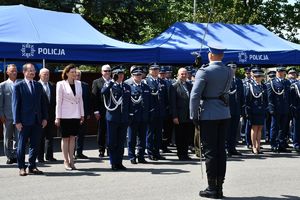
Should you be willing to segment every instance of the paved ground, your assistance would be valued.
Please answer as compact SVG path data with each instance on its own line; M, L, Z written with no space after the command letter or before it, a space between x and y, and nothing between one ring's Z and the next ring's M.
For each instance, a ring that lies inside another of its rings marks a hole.
M126 160L123 164L129 168L126 172L111 172L107 158L99 160L94 137L87 139L86 146L89 148L84 153L91 158L88 160L78 160L76 164L78 170L70 172L65 171L63 167L62 155L58 150L54 156L60 160L56 163L47 163L39 165L39 169L44 171L46 175L36 176L19 177L16 165L5 165L6 159L3 155L3 151L0 152L0 199L3 200L36 200L49 199L74 200L86 200L90 199L113 200L194 200L201 199L198 195L199 190L206 187L206 178L201 179L201 174L200 165L198 159L188 162L178 161L174 153L167 154L167 160L145 164L132 165ZM247 150L242 147L238 147L244 154L243 156L229 159L227 171L227 176L224 187L224 193L228 200L244 199L245 200L260 199L265 200L296 199L300 199L300 154L295 153L289 154L279 154L275 155L269 152L266 146L264 147L265 154L258 156L253 155ZM55 143L57 151L59 147L59 139Z

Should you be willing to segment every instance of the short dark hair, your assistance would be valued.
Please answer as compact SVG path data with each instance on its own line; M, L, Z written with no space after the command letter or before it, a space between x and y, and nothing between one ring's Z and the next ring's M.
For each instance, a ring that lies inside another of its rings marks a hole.
M26 71L27 71L27 65L30 65L35 66L31 63L25 63L23 66L23 72Z
M62 78L63 80L67 80L68 76L67 78L67 74L70 70L75 68L76 70L76 66L74 64L70 64L68 65L64 68L64 69L62 73Z

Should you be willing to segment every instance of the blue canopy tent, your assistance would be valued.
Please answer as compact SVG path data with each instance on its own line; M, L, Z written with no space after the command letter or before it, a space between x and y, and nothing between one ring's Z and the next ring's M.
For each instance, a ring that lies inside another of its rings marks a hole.
M65 13L33 8L20 5L15 6L0 6L0 58L5 59L40 60L44 59L54 61L77 61L100 62L111 62L144 63L152 62L156 56L155 50L151 47L147 47L140 45L136 45L118 41L106 36L95 29L82 18L79 14Z
M157 61L159 63L192 63L195 57L191 53L195 51L199 52L201 45L203 46L201 53L204 63L208 62L207 54L208 50L207 44L211 42L221 43L227 50L224 58L224 62L235 62L239 64L265 64L269 65L274 64L281 64L285 65L290 64L300 64L300 45L289 42L277 36L261 25L239 25L233 24L213 23L209 24L205 38L202 40L206 30L207 24L203 23L197 23L177 22L164 32L157 37L143 44L149 46L154 47L159 51Z

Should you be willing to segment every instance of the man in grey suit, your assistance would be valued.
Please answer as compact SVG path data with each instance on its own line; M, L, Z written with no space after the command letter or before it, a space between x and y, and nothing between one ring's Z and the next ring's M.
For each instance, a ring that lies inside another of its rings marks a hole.
M169 89L170 97L170 108L173 122L175 125L175 138L177 150L177 155L180 160L192 160L188 155L189 140L194 134L194 127L189 115L190 115L189 110L190 97L190 93L192 88L192 84L187 81L187 70L184 68L180 68L178 71L178 80L170 86L170 91Z
M9 64L7 68L7 71L8 79L0 84L0 118L3 125L4 147L4 151L6 158L7 156L7 160L6 164L10 164L17 163L17 157L16 153L17 145L18 131L13 123L12 104L12 93L15 82L16 84L17 73L17 69L15 65L13 64Z
M215 198L215 199L224 197L223 196L222 186L224 181L226 169L226 163L225 140L230 120L229 98L228 93L231 83L233 77L233 73L231 69L223 64L222 61L224 54L222 47L215 45L210 47L210 51L208 55L209 60L209 64L207 67L199 69L196 75L194 85L192 89L190 100L190 112L191 118L196 125L200 125L201 140L203 144L204 152L206 160L206 170L208 182L208 187L204 191L200 191L199 195L202 197ZM203 100L202 105L200 105L200 100Z

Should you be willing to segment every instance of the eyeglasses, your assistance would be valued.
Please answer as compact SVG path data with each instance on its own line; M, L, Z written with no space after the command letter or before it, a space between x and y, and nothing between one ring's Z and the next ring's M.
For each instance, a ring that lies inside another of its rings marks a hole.
M103 70L103 72L111 72L111 70Z

